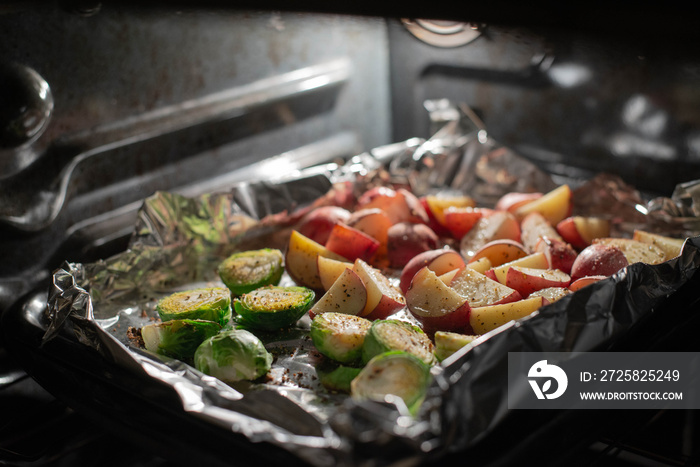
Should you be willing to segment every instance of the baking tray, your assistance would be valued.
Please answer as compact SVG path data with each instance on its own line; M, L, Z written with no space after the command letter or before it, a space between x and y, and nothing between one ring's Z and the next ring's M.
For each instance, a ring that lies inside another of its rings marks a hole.
M609 421L610 411L548 411L536 414L507 410L507 352L520 351L644 350L678 341L674 336L697 318L696 272L700 262L698 237L688 239L680 257L656 266L637 264L486 335L434 369L433 383L418 415L411 417L399 401L355 401L348 397L323 393L314 379L314 349L305 334L306 320L287 334L265 336L264 341L274 350L276 360L271 383L233 387L202 375L184 363L153 355L131 346L125 328L148 321L157 298L175 290L216 282L213 266L233 251L260 246L281 246L297 219L314 205L346 203L352 193L377 184L400 183L419 193L448 188L468 192L482 205L490 205L505 191L544 191L558 182L460 119L449 124L428 141L411 140L361 154L343 164L317 167L278 179L239 184L230 191L192 199L161 192L145 201L128 251L89 265L66 263L54 273L50 289L35 291L3 315L2 330L7 346L39 384L93 420L175 462L208 464L391 465L429 464L468 454L482 463L510 463L526 455L543 460L570 456L570 447L541 449L543 442L563 438L585 448ZM681 186L673 198L647 200L614 177L603 176L579 183L577 194L589 210L603 205L621 234L637 227L687 234L696 228L694 182ZM645 410L612 419L628 423Z

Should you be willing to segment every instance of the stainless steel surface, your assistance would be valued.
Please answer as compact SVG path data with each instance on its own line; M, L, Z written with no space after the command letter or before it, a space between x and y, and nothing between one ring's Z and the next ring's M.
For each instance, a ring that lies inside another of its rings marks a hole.
M479 25L458 21L435 20L425 19L402 19L402 22L408 31L425 43L433 46L446 48L464 46L480 36Z
M481 28L479 37L465 45L453 48L435 47L416 39L400 22L389 22L392 80L392 114L402 118L394 124L394 141L416 136L428 137L431 128L422 104L427 100L448 99L454 102L464 102L477 113L488 129L490 136L528 157L551 172L585 178L602 171L618 174L640 190L668 195L678 183L700 178L700 121L697 110L700 103L700 53L689 41L673 36L656 37L643 40L634 35L624 36L625 24L620 23L620 34L612 36L594 28L565 31L555 28L535 32L526 26L506 28L490 24Z
M41 280L63 260L93 255L96 249L114 253L125 246L140 201L158 190L185 192L223 190L234 180L289 170L302 164L311 165L353 155L390 141L388 46L384 19L332 15L161 8L136 10L105 4L86 13L80 2L34 8L22 6L0 10L0 55L2 63L18 63L36 70L51 87L55 108L42 134L22 147L34 162L17 171L3 171L0 178L0 253L9 267L0 274L0 309ZM264 173L251 173L255 164L269 158Z
M0 46L1 56L37 66L55 90L56 113L44 135L29 148L40 156L41 169L29 169L1 185L0 222L20 230L39 231L55 221L67 198L101 190L133 174L133 166L141 176L154 166L173 164L199 150L254 136L273 129L263 141L232 158L213 160L206 171L225 170L227 165L241 166L240 159L267 157L339 131L354 131L366 148L388 142L388 118L375 119L377 115L388 115L387 87L375 83L387 83L386 46L382 23L376 20L306 17L271 13L249 14L232 13L172 12L134 14L104 8L89 19L51 10L38 15L10 14L0 17L6 34L16 39ZM171 141L185 137L178 145L141 149L138 160L118 160L126 147L133 154L136 146L166 137ZM44 48L38 48L29 41L35 29L46 29ZM76 176L76 172L96 174L98 170L99 185ZM351 47L341 39L346 34L357 37ZM184 181L174 180L160 185L169 188ZM291 126L296 128L280 136L280 130ZM74 59L66 62L63 49ZM308 120L314 116L321 119L314 124ZM209 175L190 173L189 177Z
M70 135L61 137L51 144L63 147L80 148L41 191L34 184L36 177L32 172L30 180L19 175L13 184L18 190L8 190L0 193L0 205L12 206L12 199L21 198L27 201L13 210L7 210L0 214L0 221L21 230L38 231L50 225L58 216L65 205L69 187L76 173L88 159L107 155L112 151L128 147L144 141L165 137L193 127L224 121L259 111L262 107L301 98L305 95L346 84L351 76L351 62L345 58L307 67L212 94L166 106L117 121L82 130Z
M45 129L51 116L54 106L53 95L47 82L34 69L14 63L5 63L0 65L0 179L15 174L26 167L39 157L38 153L27 147L31 142L38 138Z

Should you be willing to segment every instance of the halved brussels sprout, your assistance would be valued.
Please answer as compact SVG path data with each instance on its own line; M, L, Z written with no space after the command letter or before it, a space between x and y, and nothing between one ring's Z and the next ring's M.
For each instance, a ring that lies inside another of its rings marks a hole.
M467 335L451 332L441 331L437 331L434 336L435 346L435 354L438 360L442 361L453 354L457 351L471 342L479 336Z
M373 323L363 317L333 312L326 312L314 317L310 329L310 336L315 346L320 353L333 360L344 363L352 363L360 360L362 355L362 349L366 334Z
M436 358L434 354L434 345L428 336L424 333L422 329L406 321L396 320L378 320L373 322L366 335L362 350L362 360L366 363L375 356L385 352L397 350L410 353L421 359L424 363L431 365L436 362Z
M276 249L267 248L263 249L240 252L230 256L219 265L218 272L221 279L230 290L233 295L238 296L267 285L278 285L284 270L282 251Z
M157 303L156 310L163 322L178 319L207 320L218 323L223 326L231 319L231 298L230 291L223 287L214 287L212 288L202 288L178 292L164 298Z
M264 375L270 370L273 359L272 355L266 350L260 339L248 331L240 329L231 329L220 333L203 341L194 354L194 364L199 371L229 383L244 380L254 380Z
M242 319L245 326L263 330L274 330L292 326L307 312L312 305L316 294L311 289L297 286L284 287L276 286L265 286L243 295L234 301L234 309Z
M431 381L430 366L414 355L400 350L380 354L371 359L355 378L351 381L351 396L356 399L364 399L383 400L385 396L391 394L401 398L412 413L416 412L424 398Z
M362 368L334 364L328 361L317 366L316 371L320 382L328 391L346 393L351 393L351 383L354 379L361 372Z
M146 325L141 328L141 335L147 350L163 355L182 360L188 360L192 358L197 348L204 340L217 334L222 329L219 324L211 321L182 319L183 320L174 320Z

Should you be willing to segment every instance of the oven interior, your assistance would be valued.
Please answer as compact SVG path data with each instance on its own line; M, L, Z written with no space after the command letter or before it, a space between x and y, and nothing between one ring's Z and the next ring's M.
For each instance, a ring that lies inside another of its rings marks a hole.
M87 263L125 250L142 199L161 189L191 195L225 190L235 183L267 178L329 161L342 161L375 147L412 138L428 138L441 126L440 108L448 120L452 102L465 104L491 136L561 179L584 179L602 171L615 174L648 196L669 195L677 184L700 178L700 56L692 44L698 31L681 18L652 20L656 11L575 14L564 7L544 22L541 10L474 8L473 13L439 2L432 8L382 11L382 6L331 7L314 5L304 12L269 4L264 10L185 5L142 7L90 2L0 3L0 220L0 314L16 305L30 292L46 286L52 270L64 260ZM0 347L0 402L4 420L0 433L0 463L26 465L74 465L88 459L101 465L167 465L178 461L121 428L111 429L87 408L71 406L37 383L3 343ZM557 451L553 459L601 465L692 465L700 462L696 412L690 411L619 414L612 423L606 414L586 415L587 423L607 424L595 438L575 443L560 430L581 421L564 420L557 429L531 435L571 443L571 449ZM688 326L669 335L655 336L662 349L698 350ZM119 449L104 452L105 439L119 438ZM689 309L697 304L674 304Z

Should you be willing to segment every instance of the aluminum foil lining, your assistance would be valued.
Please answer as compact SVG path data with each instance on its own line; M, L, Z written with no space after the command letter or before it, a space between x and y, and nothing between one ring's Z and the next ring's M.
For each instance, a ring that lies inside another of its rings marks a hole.
M217 263L234 251L266 246L284 249L290 230L303 214L317 205L331 204L351 207L356 195L374 185L409 186L417 195L440 191L459 191L473 196L479 205L492 206L503 193L514 191L548 191L557 184L536 166L494 141L463 107L445 113L445 103L427 105L444 115L453 115L430 140L415 139L373 149L342 164L329 164L287 175L284 179L252 181L234 186L231 191L190 198L162 191L145 200L127 252L90 264L67 263L54 273L47 308L49 324L43 340L47 341L64 332L102 354L105 359L166 384L191 416L246 436L251 443L268 442L282 447L313 466L384 465L430 458L473 447L508 417L505 371L501 371L510 351L584 351L605 348L690 279L700 264L698 238L688 240L680 257L658 266L636 264L611 277L545 307L529 317L484 335L434 369L431 389L417 416L410 416L399 399L358 402L345 395L329 394L319 386L314 367L319 358L308 338L308 319L302 319L294 329L260 336L276 358L268 382L228 385L202 374L185 363L152 354L135 346L128 334L129 327L139 328L155 319L155 302L168 293L204 285L221 285L215 271ZM638 192L614 176L602 174L591 180L571 180L578 214L605 215L613 222L615 235L628 236L637 228L688 236L698 236L700 181L685 182L668 198L644 199ZM285 274L283 284L293 283Z

